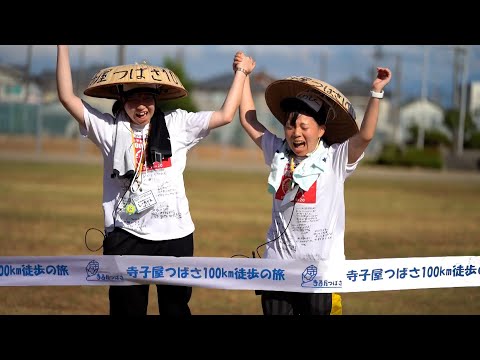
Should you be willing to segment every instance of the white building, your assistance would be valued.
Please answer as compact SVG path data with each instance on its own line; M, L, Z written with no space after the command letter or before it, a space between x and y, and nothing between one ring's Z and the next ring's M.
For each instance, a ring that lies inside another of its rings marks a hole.
M17 103L40 104L42 101L42 92L38 85L33 82L26 84L23 80L24 76L23 72L10 66L0 65L0 102L11 103Z
M381 101L377 126L375 136L367 148L365 155L367 157L374 157L379 154L382 149L384 143L394 141L396 128L395 119L392 115L391 96L390 94L386 89L384 97ZM364 81L357 77L353 77L338 85L339 86L333 85L349 99L356 113L356 121L359 128L361 124L366 110L367 104L371 96L370 92L371 88L371 83Z
M403 144L409 141L409 128L413 125L417 125L420 130L436 130L440 131L450 138L451 138L450 130L444 126L444 109L438 104L427 99L416 99L402 105L400 109L400 139Z
M233 73L227 73L206 80L196 84L190 95L194 98L195 103L200 111L216 109L220 108L225 100L228 91L233 80ZM275 80L264 72L260 71L251 74L251 79L252 93L254 100L258 119L265 127L279 136L283 136L283 128L280 123L271 113L265 101L265 91L269 84ZM232 145L240 147L253 147L255 146L241 126L237 113L234 120L230 125L216 129L209 137L207 141L227 145Z
M475 123L477 127L477 129L480 129L480 81L475 81L470 84L468 102L468 108L473 120Z

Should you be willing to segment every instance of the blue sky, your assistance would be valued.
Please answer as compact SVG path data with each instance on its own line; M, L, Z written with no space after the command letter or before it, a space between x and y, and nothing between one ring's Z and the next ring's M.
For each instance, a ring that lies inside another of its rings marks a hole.
M377 61L373 57L378 46L372 45L125 45L125 59L128 64L145 60L152 64L162 66L164 57L182 54L187 73L194 80L204 80L216 75L231 71L233 56L237 50L241 50L255 58L257 63L256 71L263 70L276 79L294 75L302 75L314 77L328 82L335 86L354 75L368 82L372 81L371 68L376 65L390 67L395 74L389 87L392 92L399 80L403 99L422 95L422 85L426 84L425 88L428 95L448 107L451 103L454 73L454 49L462 45L381 45L384 59ZM72 45L70 50L72 67L76 67L82 64L99 64L118 65L119 45ZM54 70L56 57L56 45L34 45L32 49L32 72L37 73L46 70ZM0 64L27 64L28 45L0 45ZM480 45L469 45L468 72L468 81L480 81ZM394 69L399 69L399 77ZM459 82L463 74L459 73Z

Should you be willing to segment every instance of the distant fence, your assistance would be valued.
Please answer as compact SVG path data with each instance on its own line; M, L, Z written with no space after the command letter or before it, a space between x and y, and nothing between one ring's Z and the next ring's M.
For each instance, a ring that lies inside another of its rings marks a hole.
M49 159L58 161L76 159L84 161L91 161L95 158L101 159L100 153L92 142L80 135L78 124L59 102L54 102L47 104L0 103L0 157L6 158ZM215 166L223 164L233 167L252 168L265 168L261 152L247 136L236 119L234 124L217 129L208 137L192 150L189 157L193 163L201 163L208 166ZM244 142L238 138L245 137ZM105 112L109 110L99 109ZM231 141L232 137L236 141Z
M67 129L72 127L72 117L62 108L60 109L57 103L47 104L47 105L12 103L0 103L0 133L11 135L36 135L59 136L73 136L72 131Z
M79 135L78 124L64 108L59 101L45 104L4 103L0 102L0 135L42 136L52 137L77 138ZM230 146L241 148L249 148L254 146L253 142L249 139L247 135L243 130L237 118L232 124L215 130L203 143ZM103 108L98 109L103 112L107 112L111 109Z
M99 155L98 151L92 143L80 136L77 123L58 100L47 104L0 103L0 139L4 139L0 145L0 151L5 153L10 150L35 155L50 153L60 153L64 155L72 155L83 156L88 154ZM192 151L192 157L200 156L198 148L207 147L211 148L201 153L208 153L211 160L230 161L237 161L239 151L244 153L246 157L260 159L264 167L260 151L242 129L237 117L232 124L215 130ZM480 171L480 154L479 150L471 151L465 150L463 156L457 156L453 154L444 153L444 167L447 169ZM385 139L382 133L378 132L374 141L370 146L366 156L372 158L380 151L382 143ZM273 119L267 119L267 126L280 135L282 130L269 124ZM106 112L110 111L110 105L96 104L100 111ZM13 137L21 138L12 142ZM77 141L76 145L72 144L72 140ZM278 122L273 122L278 128Z
M39 130L39 125L38 120L40 108L38 105L24 104L10 104L0 103L0 132L8 134L20 134L24 135L29 134L36 134Z

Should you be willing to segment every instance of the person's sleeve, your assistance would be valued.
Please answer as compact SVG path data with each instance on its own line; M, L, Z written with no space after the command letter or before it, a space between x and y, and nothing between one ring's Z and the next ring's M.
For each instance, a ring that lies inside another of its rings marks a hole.
M177 140L181 141L186 147L191 148L204 138L208 136L210 132L209 127L208 129L210 119L214 111L189 112L182 109L178 109L174 111L165 114L169 131L171 136L175 134Z
M79 126L81 136L87 137L101 150L104 155L108 153L111 148L113 140L113 136L112 132L114 127L112 126L114 119L112 115L107 113L103 113L93 107L84 101L83 100L84 108L85 127Z
M276 150L280 148L282 143L282 139L279 138L268 130L266 130L263 135L262 138L261 144L264 157L265 164L269 166L271 165L273 158L275 154Z
M355 171L359 163L364 157L364 153L363 152L356 162L349 164L348 161L348 148L349 140L344 142L331 145L332 150L333 162L333 169L336 175L344 181Z

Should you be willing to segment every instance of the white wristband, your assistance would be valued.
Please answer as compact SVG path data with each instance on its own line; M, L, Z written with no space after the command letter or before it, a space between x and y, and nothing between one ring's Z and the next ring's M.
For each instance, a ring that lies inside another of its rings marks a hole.
M372 90L369 92L371 93L371 97L381 99L384 97L384 93L383 89L381 92L376 92Z

